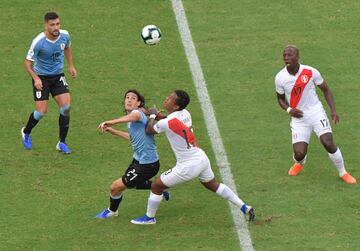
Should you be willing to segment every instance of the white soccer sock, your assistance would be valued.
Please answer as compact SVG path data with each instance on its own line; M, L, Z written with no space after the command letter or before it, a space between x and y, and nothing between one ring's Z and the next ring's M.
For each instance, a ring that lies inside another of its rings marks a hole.
M333 162L339 173L339 175L340 177L347 173L345 168L344 161L343 157L339 148L338 148L336 152L332 154L330 153L328 153L329 156L332 162Z
M233 203L234 204L240 207L244 205L245 204L230 188L226 185L222 183L221 182L216 192L217 194Z
M159 195L155 194L151 192L148 200L147 209L146 215L149 217L155 217L156 213L157 210L163 198L163 194Z

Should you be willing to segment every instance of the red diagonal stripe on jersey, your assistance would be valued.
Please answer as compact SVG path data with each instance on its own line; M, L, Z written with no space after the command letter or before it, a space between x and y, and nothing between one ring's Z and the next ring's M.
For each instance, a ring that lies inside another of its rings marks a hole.
M292 108L296 108L302 96L304 90L306 86L309 82L312 76L312 71L309 69L303 69L299 76L298 77L293 88L292 89L290 99L290 105Z
M188 127L182 122L176 118L174 118L170 120L169 119L168 124L170 129L175 133L185 139L188 144L194 145L194 143L196 140L195 136L191 129Z

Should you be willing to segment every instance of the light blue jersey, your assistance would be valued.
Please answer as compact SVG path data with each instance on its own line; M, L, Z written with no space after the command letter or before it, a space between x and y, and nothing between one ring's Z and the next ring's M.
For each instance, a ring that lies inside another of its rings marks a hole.
M141 117L140 121L132 122L128 122L128 131L130 135L130 140L134 151L133 158L141 164L146 164L153 163L159 160L158 154L157 152L157 148L155 144L154 135L150 135L145 132L146 125L148 120L146 116L142 111L138 110L133 110L132 112L140 113Z
M46 38L44 31L41 33L33 40L29 50L26 57L27 60L34 61L34 69L35 73L39 75L48 76L57 75L63 73L64 61L64 49L70 47L70 37L69 33L65 30L60 30L60 34L57 39L53 41Z

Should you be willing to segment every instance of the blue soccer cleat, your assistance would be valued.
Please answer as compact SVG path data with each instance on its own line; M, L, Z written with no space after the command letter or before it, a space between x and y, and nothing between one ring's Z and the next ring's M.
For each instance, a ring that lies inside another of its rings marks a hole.
M28 134L24 133L24 131L25 127L24 126L21 130L22 139L22 143L25 148L26 149L31 150L32 148L32 141L30 135L31 134Z
M146 215L143 216L132 220L131 219L131 223L139 225L148 225L155 224L156 222L156 221L155 217L149 217Z
M255 213L253 207L246 204L245 204L240 208L241 210L244 214L249 216L249 220L248 218L249 221L254 221L255 217Z
M169 191L164 191L163 193L163 197L165 201L169 201L171 199L171 195Z
M102 218L104 219L116 216L118 216L118 211L114 212L108 209L103 210L100 214L99 212L98 216L97 214L95 218Z
M67 145L64 143L59 141L56 146L56 149L60 152L64 153L65 154L70 154L71 152Z

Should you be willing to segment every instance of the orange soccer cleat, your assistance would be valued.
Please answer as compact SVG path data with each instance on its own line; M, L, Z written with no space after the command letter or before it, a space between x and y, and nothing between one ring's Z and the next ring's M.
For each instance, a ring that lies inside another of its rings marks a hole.
M341 177L342 180L349 184L355 184L357 183L355 178L348 173L347 173L342 176Z
M299 174L303 166L301 165L302 164L296 163L289 169L288 174L291 176L295 176Z

